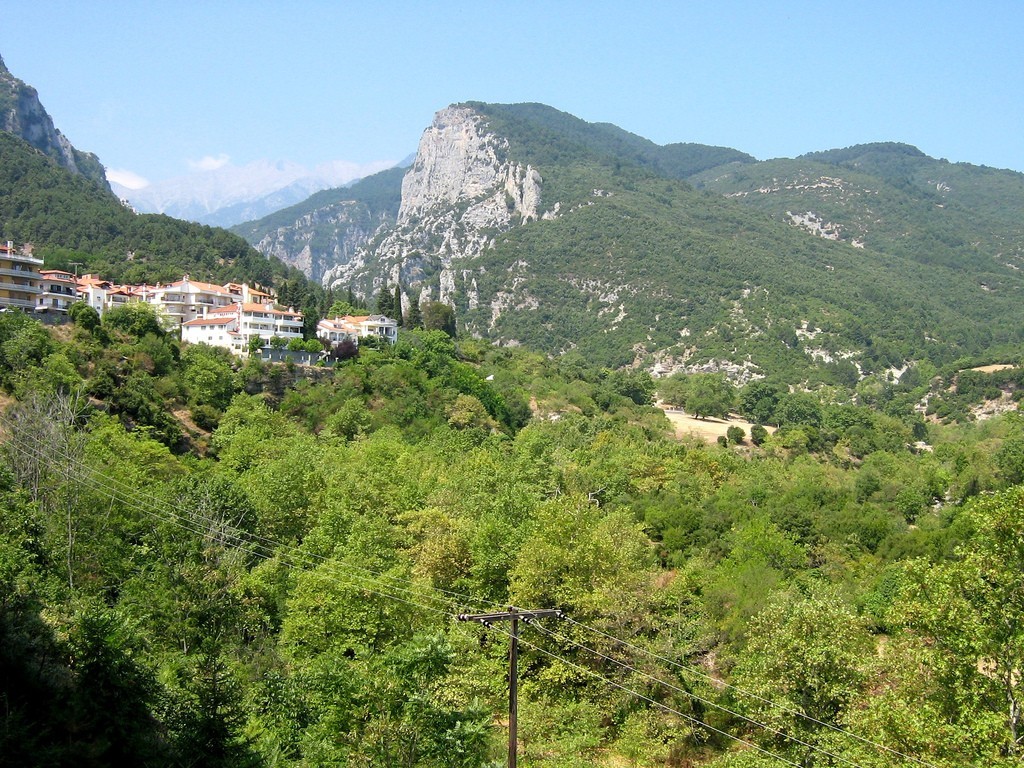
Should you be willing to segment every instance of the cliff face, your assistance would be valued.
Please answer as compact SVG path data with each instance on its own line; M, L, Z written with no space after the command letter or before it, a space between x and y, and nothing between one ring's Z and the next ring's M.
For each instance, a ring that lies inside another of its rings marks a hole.
M493 244L496 235L540 216L542 179L536 169L508 160L508 142L487 130L482 117L467 106L452 106L438 112L421 139L414 164L403 178L401 203L396 224L377 233L354 257L337 265L324 275L324 285L337 288L355 284L373 294L387 281L422 290L424 297L450 302L456 290L463 289L472 295L474 286L460 263L471 261Z
M378 229L393 222L394 217L384 212L374 212L360 201L344 201L310 211L286 226L279 227L263 236L254 246L264 254L276 257L303 272L313 280L322 280L328 270L343 270L356 261L361 248L365 247Z
M22 139L72 172L87 177L110 192L103 167L95 155L77 150L54 126L52 119L39 101L37 91L12 75L0 59L0 129Z

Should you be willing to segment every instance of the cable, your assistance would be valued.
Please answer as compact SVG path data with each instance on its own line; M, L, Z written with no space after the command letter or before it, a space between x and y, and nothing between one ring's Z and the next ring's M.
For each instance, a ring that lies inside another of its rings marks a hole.
M374 582L392 589L409 593L422 599L444 601L448 606L456 604L495 607L498 603L435 587L423 587L411 581L390 576L352 564L343 565L337 561L316 553L301 551L294 547L287 547L260 535L247 533L226 525L224 521L195 513L188 519L166 508L163 501L145 493L141 493L117 480L92 469L67 453L58 452L58 456L79 470L78 478L97 491L108 493L123 504L147 515L164 519L197 535L205 537L209 535L209 529L201 527L201 522L217 528L226 528L221 535L234 542L233 546L260 558L269 559L273 557L289 558L298 565L315 566L321 563L331 563L335 568L359 571L366 575L348 573L350 577ZM27 443L32 448L10 443L11 448L47 461L52 457L38 449L30 438ZM26 435L21 426L0 415L0 422L4 422L18 434ZM151 500L147 506L140 504L147 497ZM444 594L445 598L434 597L436 593ZM100 478L93 481L90 475Z
M362 583L355 585L366 592L432 613L455 619L461 611L453 608L453 598L459 598L462 605L499 606L496 602L434 587L423 587L411 581L385 575L367 568L342 563L318 554L284 546L266 537L241 531L222 520L194 513L189 518L166 509L163 500L135 489L88 466L65 452L58 451L58 456L67 462L66 476L70 479L70 467L80 469L78 480L95 491L109 495L126 506L169 523L200 537L209 537L212 528L221 529L220 538L234 542L233 548L261 559L279 558L286 566L299 569L324 565L336 573ZM786 712L826 727L876 748L932 768L936 766L786 707L630 643L566 617L574 625L665 662ZM648 674L562 635L567 642L624 668L763 729L858 768L858 764L824 750ZM694 722L792 765L796 764L660 703L587 669L525 641L520 641L568 664L583 670L623 690ZM8 442L8 446L24 455L47 461L52 459L29 438L27 446ZM15 421L2 414L0 420L16 434L26 436L27 432ZM406 593L410 597L438 602L446 606L445 610L382 590L389 589ZM557 634L541 628L542 632L556 638ZM149 498L148 508L137 502Z
M799 764L743 738L732 735L695 717L667 705L602 675L595 671L571 661L555 653L549 651L520 637L515 637L518 643L534 649L547 656L564 663L627 693L652 704L666 711L677 715L694 725L705 728L781 762L794 768L802 768ZM493 626L487 628L513 639L512 632Z
M744 690L717 677L704 673L693 667L668 658L592 627L585 625L566 616L566 621L583 629L664 662L711 683L734 691L742 696L753 699L778 710L821 726L853 739L876 749L929 768L940 768L935 764L879 743L836 725L817 719L810 715L772 701L755 693Z
M538 624L536 628L548 636L556 640L560 639L582 650L589 652L626 670L637 674L655 683L659 684L718 710L743 720L757 727L781 737L802 745L814 751L856 768L866 768L860 764L805 741L771 726L739 713L709 700L676 685L649 674L631 665L613 658L597 650L584 645L570 638L542 627ZM534 624L532 620L526 619L527 623Z
M431 587L421 587L407 580L400 580L360 566L340 562L326 557L292 548L279 547L276 551L262 542L272 541L261 537L250 537L257 541L249 541L250 535L236 529L222 531L221 535L233 548L262 559L270 559L275 556L295 566L306 567L327 564L354 580L364 583L364 588L373 593L365 584L369 583L379 589L389 589L405 593L415 598L430 600L444 604L449 610L442 611L407 598L400 598L388 593L394 599L447 615L456 615L460 612L457 603L449 597L436 597L423 591L445 592ZM129 508L172 524L202 538L209 537L210 528L203 525L222 527L224 521L198 514L188 518L152 502L148 507L137 503L136 499L129 496L124 484L108 475L93 470L70 456L58 453L58 457L65 459L79 470L78 480L99 493L110 496ZM50 456L44 453L30 441L31 448L8 441L7 446L23 455L38 459L49 460ZM473 599L466 595L460 595L462 606L485 604L495 606L493 602Z

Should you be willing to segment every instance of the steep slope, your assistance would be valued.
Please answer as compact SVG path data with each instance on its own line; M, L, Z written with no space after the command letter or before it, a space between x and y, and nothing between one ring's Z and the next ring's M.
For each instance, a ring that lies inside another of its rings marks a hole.
M52 119L40 102L36 90L14 76L0 59L0 130L18 137L56 161L63 167L90 180L109 193L110 189L107 183L104 169L95 155L77 150L63 134L55 128Z
M266 255L275 257L295 267L314 280L321 281L328 270L351 263L359 249L366 245L378 230L395 222L401 200L401 183L405 168L392 168L361 180L348 187L318 192L302 202L271 214L257 221L238 225L231 228Z
M177 279L185 271L197 278L253 281L268 285L279 284L287 278L305 280L275 259L267 259L239 237L225 231L157 215L136 215L93 181L59 166L56 161L12 135L0 132L0 237L20 243L31 242L49 265L67 268L69 261L79 261L82 272L96 271L111 279L138 282Z
M938 362L1021 342L1024 331L1024 282L1018 264L1022 240L1018 222L1004 210L1020 175L956 166L961 199L947 198L932 171L943 164L902 145L880 145L858 151L760 163L735 150L695 145L659 146L610 125L588 123L543 105L493 105L469 103L442 109L422 137L414 165L402 180L401 203L394 224L385 223L361 248L324 274L325 284L370 295L400 283L406 300L437 298L455 305L464 330L509 344L526 343L551 352L578 351L603 364L729 371L737 379L780 370L815 380L851 383L866 372L900 368L907 360L928 359ZM996 179L1004 191L988 195L984 179Z

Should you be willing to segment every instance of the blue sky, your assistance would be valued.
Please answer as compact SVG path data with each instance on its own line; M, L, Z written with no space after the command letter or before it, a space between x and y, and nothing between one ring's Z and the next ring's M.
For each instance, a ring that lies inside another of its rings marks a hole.
M593 122L609 122L659 143L696 142L734 147L764 159L878 140L906 141L937 157L1024 171L1024 3L1016 2L642 2L377 2L64 2L7 0L1 14L0 54L14 75L36 87L57 125L78 148L97 153L104 165L156 181L224 161L287 160L310 166L329 161L396 161L411 153L436 110L457 101L542 102Z

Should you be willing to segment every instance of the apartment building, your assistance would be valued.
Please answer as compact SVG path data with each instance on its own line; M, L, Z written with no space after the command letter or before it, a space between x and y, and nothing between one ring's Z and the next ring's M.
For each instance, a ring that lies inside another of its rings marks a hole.
M33 256L29 247L16 249L13 243L9 241L4 245L0 245L0 308L16 308L25 311L32 311L36 308L42 289L42 279L39 271L44 261Z
M40 270L41 282L41 292L37 300L36 311L66 314L70 306L78 300L77 280L71 273L61 270Z

